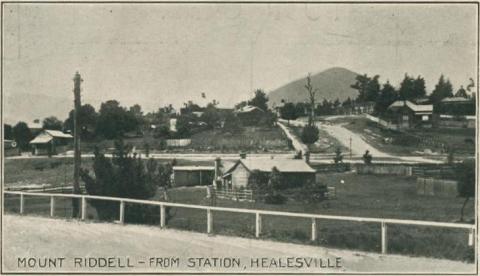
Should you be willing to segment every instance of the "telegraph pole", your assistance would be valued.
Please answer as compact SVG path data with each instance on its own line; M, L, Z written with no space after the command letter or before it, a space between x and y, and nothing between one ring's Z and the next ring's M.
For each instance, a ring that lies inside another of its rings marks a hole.
M81 105L81 94L80 96L81 88L81 83L83 80L77 71L73 79L74 83L74 90L73 88L74 96L74 173L73 194L80 194L79 176L81 163L80 140L80 128L78 120L79 120L78 116L80 111ZM73 217L79 217L79 199L73 198L72 204L73 206Z

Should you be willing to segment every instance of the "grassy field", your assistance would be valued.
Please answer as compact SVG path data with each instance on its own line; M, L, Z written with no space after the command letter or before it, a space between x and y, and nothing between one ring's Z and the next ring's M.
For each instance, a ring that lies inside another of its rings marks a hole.
M254 153L269 152L287 152L291 150L287 138L283 132L279 127L242 127L241 132L233 134L216 129L210 130L206 130L193 134L191 138L192 142L189 146L183 147L172 147L164 148L165 145L162 146L162 139L153 137L151 133L145 133L143 137L125 138L124 142L133 146L138 150L144 150L147 143L150 148L150 152L183 152L187 153L202 152L212 152L237 153L242 151ZM104 140L95 142L85 142L83 148L87 151L93 151L94 147L97 146L102 149L114 149L114 140Z
M313 144L308 146L312 153L335 153L336 149L340 148L343 153L349 150L344 146L336 139L330 135L325 131L319 128L319 140ZM291 125L289 128L292 130L294 135L300 138L301 136L302 127L295 126Z
M242 132L238 133L238 134L226 133L219 130L211 130L205 131L195 134L191 137L192 141L192 144L185 148L197 152L220 152L237 153L242 151L258 153L265 152L287 152L291 150L289 144L285 135L279 127L273 127L269 128L263 127L243 127Z
M73 182L73 158L46 158L22 159L6 159L5 162L4 182L6 187L29 185L40 185L45 184L53 187L66 186L71 186ZM200 165L213 166L213 161L194 161L181 159L177 159L177 164L182 166L193 165ZM92 158L82 158L82 168L92 169ZM159 159L158 162L170 162L173 160L163 159Z
M388 153L397 154L408 155L417 153L426 149L439 153L450 147L454 148L455 154L462 156L473 155L475 152L475 129L441 129L437 128L427 129L413 129L403 133L382 128L380 125L365 118L342 118L333 120L334 123L344 123L346 128L354 132L362 135L367 141L372 143L379 149ZM391 138L393 142L386 142L385 138Z
M317 179L323 183L336 188L338 198L314 203L307 203L290 200L284 205L272 205L259 202L240 202L216 199L216 206L286 211L308 213L385 218L407 219L452 222L458 220L463 199L454 197L445 198L421 196L415 195L415 179L410 177L363 175L357 175L353 173L330 173L318 175ZM310 242L310 219L267 216L262 219L263 229L262 238L329 247L380 252L380 225L372 223L358 223L327 220L317 220L318 241ZM394 253L469 261L473 260L473 249L467 246L467 231L425 227L399 226L391 225L389 229L389 252ZM254 238L255 230L254 215L214 212L214 233ZM169 228L202 232L206 232L206 211L181 208L174 208L170 210L173 217L168 223ZM205 205L211 205L211 200L206 198L206 187L192 187L171 189L169 192L170 200L176 202ZM42 199L27 197L25 210L28 214L49 215L48 198ZM57 201L57 216L69 218L71 207L71 200ZM5 207L7 211L18 212L18 198L8 196ZM466 209L466 219L474 219L474 204L472 199ZM96 211L90 205L88 212L89 219L96 219ZM155 221L159 220L159 209L153 214ZM158 200L162 198L162 193L158 192L154 199Z

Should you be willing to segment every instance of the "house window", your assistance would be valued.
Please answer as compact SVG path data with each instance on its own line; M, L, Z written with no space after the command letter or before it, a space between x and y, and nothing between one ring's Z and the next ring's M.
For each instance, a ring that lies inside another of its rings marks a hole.
M402 118L403 121L408 121L409 118L408 115L403 115Z
M423 115L422 117L422 121L428 121L429 120L429 116L427 115Z

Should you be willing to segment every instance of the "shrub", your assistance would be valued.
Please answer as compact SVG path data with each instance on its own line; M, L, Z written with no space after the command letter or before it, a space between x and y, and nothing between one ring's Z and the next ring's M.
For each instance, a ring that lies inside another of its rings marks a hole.
M130 154L131 147L124 145L122 141L115 142L115 149L112 158L107 158L96 148L94 152L93 172L94 176L90 175L88 170L82 169L80 172L81 179L85 182L86 192L91 195L118 197L140 199L147 199L154 196L159 186L166 188L170 185L169 181L171 172L171 167L157 164L155 160L149 159L145 164L142 159L134 154ZM92 201L92 205L96 210L100 219L105 220L110 220L118 218L118 202L102 201ZM132 207L132 210L139 210L132 215L126 213L125 222L149 222L145 216L158 211L155 206L145 206L143 207Z
M276 193L268 193L264 198L265 203L270 204L284 204L287 200L288 199L284 196L280 194Z
M304 127L301 134L301 139L303 143L308 144L312 144L316 142L319 138L319 131L317 127L315 126L308 126L308 125Z

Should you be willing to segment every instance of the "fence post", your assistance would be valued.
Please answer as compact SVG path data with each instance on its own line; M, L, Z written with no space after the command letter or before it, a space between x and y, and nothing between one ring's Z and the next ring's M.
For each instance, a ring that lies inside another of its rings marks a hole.
M262 230L261 227L262 229L262 219L260 213L257 212L256 214L256 218L255 222L256 220L255 231L256 229L255 234L256 238L259 238L261 234Z
M119 216L119 222L123 224L124 222L124 211L125 205L124 201L120 201Z
M83 195L81 198L81 220L85 220L86 216L86 199Z
M383 220L381 223L381 252L382 254L386 254L387 252L387 226L385 222Z
M473 228L471 228L469 232L468 241L468 246L474 246L474 237L475 229Z
M24 196L22 192L20 195L20 214L23 214L24 212Z
M212 233L213 229L213 218L211 209L207 209L207 233L210 234Z
M160 226L161 228L165 228L166 219L165 218L165 207L162 203L162 205L160 205Z
M311 241L316 241L317 237L317 233L316 220L315 218L312 218L311 231Z
M54 216L55 204L55 200L54 196L51 196L50 199L50 216L52 217Z

